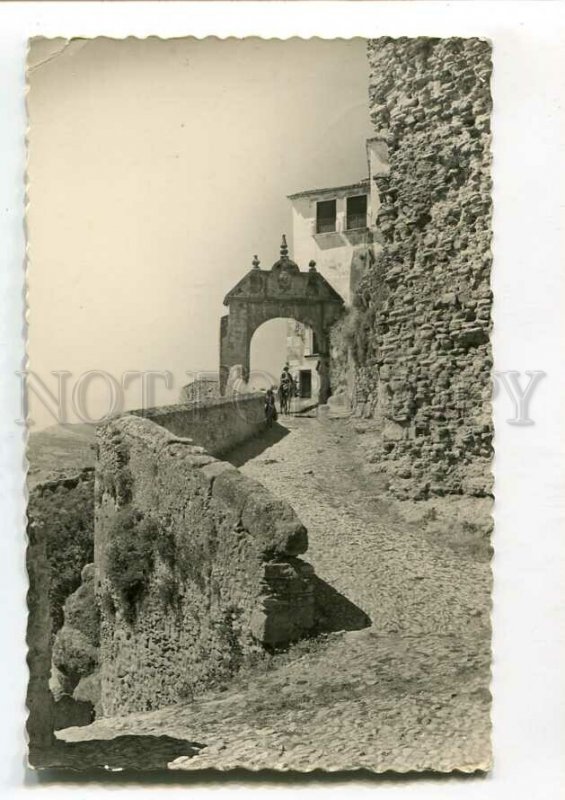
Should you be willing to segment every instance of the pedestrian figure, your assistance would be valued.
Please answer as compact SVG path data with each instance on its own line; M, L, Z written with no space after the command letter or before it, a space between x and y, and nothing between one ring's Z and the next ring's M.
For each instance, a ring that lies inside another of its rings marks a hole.
M279 391L279 398L281 410L281 414L286 414L290 413L291 400L295 393L295 385L294 380L290 372L288 362L283 369L280 380Z
M273 423L277 420L277 413L275 400L275 396L272 388L269 388L265 395L265 403L264 407L267 424L268 427L272 427Z

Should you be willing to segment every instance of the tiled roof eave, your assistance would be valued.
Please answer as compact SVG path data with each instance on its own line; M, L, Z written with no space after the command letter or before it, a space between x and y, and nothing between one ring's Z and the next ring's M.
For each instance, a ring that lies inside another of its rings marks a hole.
M340 192L345 192L369 188L370 182L369 178L367 178L352 184L331 187L303 190L303 191L287 195L287 199L292 200L298 199L303 197L314 196L320 194L330 194Z

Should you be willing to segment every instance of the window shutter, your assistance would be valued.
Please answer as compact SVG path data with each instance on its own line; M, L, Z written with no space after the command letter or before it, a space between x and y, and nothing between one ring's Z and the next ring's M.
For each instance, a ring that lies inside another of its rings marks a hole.
M367 194L347 197L347 229L364 228L367 226Z
M335 232L336 228L336 200L323 201L319 201L317 204L316 231L318 233Z

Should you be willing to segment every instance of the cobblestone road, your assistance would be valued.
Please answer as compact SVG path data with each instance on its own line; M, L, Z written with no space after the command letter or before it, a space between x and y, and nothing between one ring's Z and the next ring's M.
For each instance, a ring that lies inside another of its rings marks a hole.
M73 741L94 737L107 738L119 733L163 734L207 744L197 757L176 759L170 766L174 769L230 768L308 770L416 770L487 769L490 763L489 720L490 565L488 559L450 545L450 530L427 536L422 522L409 521L376 490L374 476L369 475L360 454L356 437L347 421L294 417L282 420L281 439L260 453L256 442L236 455L242 469L291 503L309 530L309 550L305 557L344 609L344 627L361 629L331 632L312 643L296 646L289 661L261 675L243 674L226 692L201 698L192 704L114 720L103 720L83 729L68 729L63 736Z

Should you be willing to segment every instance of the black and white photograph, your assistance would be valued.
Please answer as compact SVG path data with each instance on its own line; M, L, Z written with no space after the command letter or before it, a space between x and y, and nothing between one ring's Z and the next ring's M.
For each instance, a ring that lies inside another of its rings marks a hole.
M191 771L242 770L485 773L491 769L491 569L493 521L491 76L493 47L487 37L384 36L352 39L33 38L27 56L27 393L29 760L34 768Z

